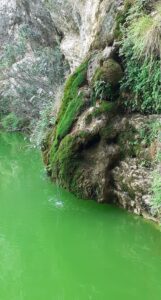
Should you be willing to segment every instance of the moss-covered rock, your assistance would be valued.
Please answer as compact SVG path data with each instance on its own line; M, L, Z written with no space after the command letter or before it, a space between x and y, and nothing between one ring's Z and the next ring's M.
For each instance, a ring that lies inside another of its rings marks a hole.
M150 210L148 190L150 186L150 172L153 167L149 157L149 152L154 153L154 145L150 149L150 144L149 139L144 140L147 135L147 129L143 130L146 121L149 117L138 115L125 115L120 109L119 101L111 101L108 96L106 99L97 96L93 102L92 95L94 88L99 88L93 84L100 81L111 85L112 91L119 90L119 81L122 77L123 72L119 64L112 59L100 61L100 66L94 72L92 83L87 81L88 59L71 75L66 84L62 103L56 123L55 128L50 131L47 140L47 145L44 146L44 157L53 180L79 197L86 199L94 199L99 202L116 202L127 209L135 212L141 214ZM118 100L117 96L114 100Z
M61 139L69 132L74 121L80 112L84 104L83 99L83 94L81 91L79 94L79 88L83 86L86 82L86 78L88 65L88 60L86 60L69 78L66 83L62 103L58 117L57 122L56 133L57 139Z
M83 151L89 143L91 143L96 138L88 131L80 131L75 134L67 134L61 142L57 151L53 154L51 162L52 178L64 187L81 197L85 197L89 198L89 195L82 190L83 180L81 179L84 173L84 177L88 170L86 167L84 168L82 163L83 161Z
M119 85L118 84L120 80L121 80L123 76L123 72L121 66L113 59L108 59L107 61L103 62L103 66L102 66L98 68L97 69L94 75L92 80L93 84L97 81L101 81L100 80L110 84L113 86Z
M48 156L50 161L52 161L55 154L56 153L60 143L63 139L70 131L79 114L80 114L83 109L84 105L86 105L84 98L83 92L79 92L79 88L85 85L88 65L88 58L86 61L82 63L80 67L76 69L76 70L68 79L65 86L64 93L61 106L60 109L56 122L55 127L53 131L50 135L50 137L47 142L48 146Z
M96 106L93 112L92 111L92 116L97 117L99 117L104 114L108 114L112 115L112 114L115 110L116 105L114 104L116 103L113 103L105 101L101 101L99 106Z

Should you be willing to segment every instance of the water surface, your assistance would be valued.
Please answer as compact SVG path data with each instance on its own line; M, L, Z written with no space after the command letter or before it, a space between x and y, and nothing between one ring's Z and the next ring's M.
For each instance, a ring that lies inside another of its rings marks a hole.
M31 148L21 135L0 133L0 140L0 300L118 300L161 300L161 233L154 226L137 217L131 215L119 209L105 205L99 205L91 201L81 201L69 193L53 185L46 177L39 151Z

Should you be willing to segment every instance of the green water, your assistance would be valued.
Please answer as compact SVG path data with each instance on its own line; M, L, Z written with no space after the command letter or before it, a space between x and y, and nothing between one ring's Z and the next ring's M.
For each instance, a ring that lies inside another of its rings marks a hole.
M119 299L130 300L161 300L161 233L155 226L116 208L105 205L98 205L94 202L77 200L74 196L55 186L46 178L39 152L31 148L21 135L0 133L0 140L0 300L115 300Z

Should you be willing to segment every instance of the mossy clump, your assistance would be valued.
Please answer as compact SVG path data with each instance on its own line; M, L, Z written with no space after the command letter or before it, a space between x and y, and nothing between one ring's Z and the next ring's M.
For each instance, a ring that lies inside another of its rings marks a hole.
M55 152L51 158L52 176L54 179L58 179L59 183L63 186L69 188L71 179L75 169L77 166L77 158L75 154L75 148L77 144L76 141L76 137L71 135L67 135L62 141L59 146L58 150Z
M0 124L4 130L5 129L7 131L18 131L24 127L25 129L25 121L19 118L13 113L9 113L8 115L4 116L0 119Z
M76 97L78 97L78 91L81 86L83 86L86 81L87 70L88 66L88 60L89 62L88 58L86 61L79 66L76 70L68 79L65 86L63 99L62 102L62 103L58 117L58 120L60 120L64 114L70 102Z
M62 104L58 117L56 131L56 138L61 140L70 130L73 123L76 117L77 117L81 110L84 104L83 97L83 92L79 93L79 89L86 81L86 77L88 65L88 60L87 60L75 71L73 75L70 76L66 83Z
M73 179L79 167L79 163L81 160L81 151L83 148L83 146L87 144L90 140L92 138L90 133L87 131L80 131L80 132L74 135L75 134L67 134L61 142L56 152L52 154L51 161L52 177L57 180L61 185L69 190L71 190L74 192L73 188L74 186Z
M92 113L93 118L94 117L98 117L103 114L107 114L112 113L115 109L115 105L116 107L115 103L105 101L101 101L100 105L97 107L95 109Z
M120 80L121 80L123 76L123 72L121 66L116 61L112 59L109 59L103 63L103 66L97 68L97 69L93 77L92 81L93 85L98 81L103 81L106 83L110 84L114 87L118 85Z

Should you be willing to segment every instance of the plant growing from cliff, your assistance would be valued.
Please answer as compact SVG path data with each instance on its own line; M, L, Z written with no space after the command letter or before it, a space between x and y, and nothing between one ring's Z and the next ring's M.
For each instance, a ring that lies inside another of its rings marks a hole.
M153 172L153 178L151 190L152 194L152 198L151 202L152 208L155 212L159 212L159 211L161 208L161 172L158 170L157 170Z
M19 26L19 30L15 39L3 47L0 57L0 68L2 71L0 77L6 83L4 84L2 80L3 85L0 84L0 113L5 117L14 115L19 120L23 119L23 129L32 132L32 136L36 144L40 144L40 140L44 138L45 123L49 127L52 117L48 112L50 108L52 114L58 88L63 84L68 69L68 65L65 63L64 58L58 45L48 46L44 46L43 41L40 40L41 28L32 24L23 24ZM19 123L15 126L14 118L9 118L13 123L13 127L16 131L22 128L22 124ZM1 122L2 127L6 126L5 122ZM38 127L40 131L38 135Z
M30 65L26 66L26 62L25 64L19 66L18 74L15 74L16 80L20 82L20 85L16 89L18 95L21 96L21 103L23 100L25 104L23 108L27 110L29 109L31 110L26 113L31 122L33 119L35 123L37 123L36 119L44 120L44 117L50 108L52 112L52 106L54 106L55 98L58 88L58 87L62 85L65 72L65 67L63 64L62 56L59 49L44 48L45 49L40 49L35 52L35 58L34 62Z
M7 116L3 116L1 122L2 125L5 130L10 131L15 131L21 128L22 124L23 124L22 120L18 119L16 115L13 113L8 114Z
M32 124L30 125L34 128L31 135L30 139L33 144L38 147L41 147L42 142L46 137L48 131L50 127L54 126L55 122L56 115L53 110L53 101L51 101L51 104L47 103L45 107L40 111L39 118L37 121L37 125L33 119L33 126Z
M134 51L137 58L140 58L152 60L158 57L160 58L161 56L161 27L160 23L161 21L161 17L159 13L156 13L155 18L150 15L144 15L132 23L129 29L129 35L130 33L132 40L133 38L133 51Z
M144 125L139 131L139 135L141 139L142 140L143 140L146 145L149 146L158 138L158 132L160 131L161 127L161 125L159 121L149 120L148 122L144 124Z
M1 54L0 61L0 69L5 69L3 68L9 67L16 62L18 58L21 59L22 59L25 53L26 47L24 42L22 41L20 41L14 44L10 43L5 46L4 45L2 56Z
M122 88L123 94L130 94L127 98L127 103L125 100L125 104L128 110L135 111L140 111L144 113L157 113L161 112L161 100L160 102L161 95L160 82L161 84L160 73L161 63L160 59L161 49L161 25L160 27L161 18L160 13L156 11L155 15L149 15L142 12L142 15L129 18L126 23L124 28L123 35L123 39L121 48L120 52L123 58L125 66L125 74L124 79L122 82Z
M67 68L63 61L62 55L58 46L53 49L49 47L41 48L40 47L32 53L31 57L26 60L24 59L19 63L14 65L10 70L10 74L5 76L8 78L8 82L3 89L0 100L0 104L3 110L4 111L0 111L5 115L12 113L19 119L23 119L25 127L24 129L32 131L37 128L39 123L39 130L41 127L41 133L44 126L44 117L47 116L46 122L48 123L48 119L46 112L49 108L54 105L55 100L55 96L57 92L58 87L62 85Z
M156 141L156 150L155 157L152 159L155 159L155 168L152 174L153 178L152 179L151 192L152 196L151 203L153 213L159 213L161 209L161 123L160 121L156 121L151 123L151 127L150 142L153 143Z
M95 104L96 100L103 100L108 99L110 101L114 100L115 96L114 89L113 89L111 84L110 83L106 83L106 82L102 80L98 80L96 81L95 81L93 89L93 93L92 98L93 104L94 102Z

